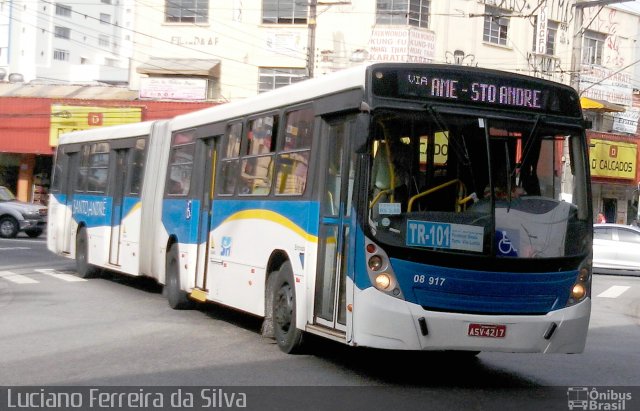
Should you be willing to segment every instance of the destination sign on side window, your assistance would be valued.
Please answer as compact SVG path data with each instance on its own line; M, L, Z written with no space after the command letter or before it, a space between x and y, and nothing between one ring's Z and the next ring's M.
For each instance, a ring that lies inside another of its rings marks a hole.
M508 73L492 73L480 70L432 69L393 69L386 68L372 70L373 91L376 96L420 100L434 100L455 102L509 109L514 109L561 113L576 117L580 116L579 106L576 97L572 97L573 92L560 85L556 86L550 83L544 83L535 79L528 80L520 76L512 76Z

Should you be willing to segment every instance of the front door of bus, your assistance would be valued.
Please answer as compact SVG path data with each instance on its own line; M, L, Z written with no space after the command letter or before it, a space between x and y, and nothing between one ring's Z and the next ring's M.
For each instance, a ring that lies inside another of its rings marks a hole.
M323 124L322 134L328 155L325 159L326 165L320 168L326 170L324 178L325 183L322 190L322 197L319 239L319 248L314 315L316 324L344 332L346 331L347 283L348 264L351 209L355 156L350 149L350 136L356 120L352 117Z

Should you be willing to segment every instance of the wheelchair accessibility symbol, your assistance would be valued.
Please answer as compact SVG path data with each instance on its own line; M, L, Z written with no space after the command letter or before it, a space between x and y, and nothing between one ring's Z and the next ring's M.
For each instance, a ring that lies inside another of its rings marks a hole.
M500 231L496 231L497 255L504 256L518 256L518 251L507 235L507 231L501 230Z

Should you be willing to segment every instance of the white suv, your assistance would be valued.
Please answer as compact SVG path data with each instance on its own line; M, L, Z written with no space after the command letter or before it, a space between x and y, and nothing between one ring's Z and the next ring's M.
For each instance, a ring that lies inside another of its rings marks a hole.
M17 236L18 232L23 231L30 237L34 238L41 235L46 225L47 217L47 207L41 205L31 204L17 200L11 191L4 186L0 186L0 238L13 238Z

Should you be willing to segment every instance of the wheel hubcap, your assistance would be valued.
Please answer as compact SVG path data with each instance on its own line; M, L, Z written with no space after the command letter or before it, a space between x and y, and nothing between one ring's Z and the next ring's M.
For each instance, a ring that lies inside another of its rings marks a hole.
M293 295L291 287L286 283L278 292L275 310L274 311L274 317L279 329L286 333L289 331L293 314Z
M0 232L4 235L6 236L11 234L13 230L13 225L12 223L8 221L5 221L0 224Z

